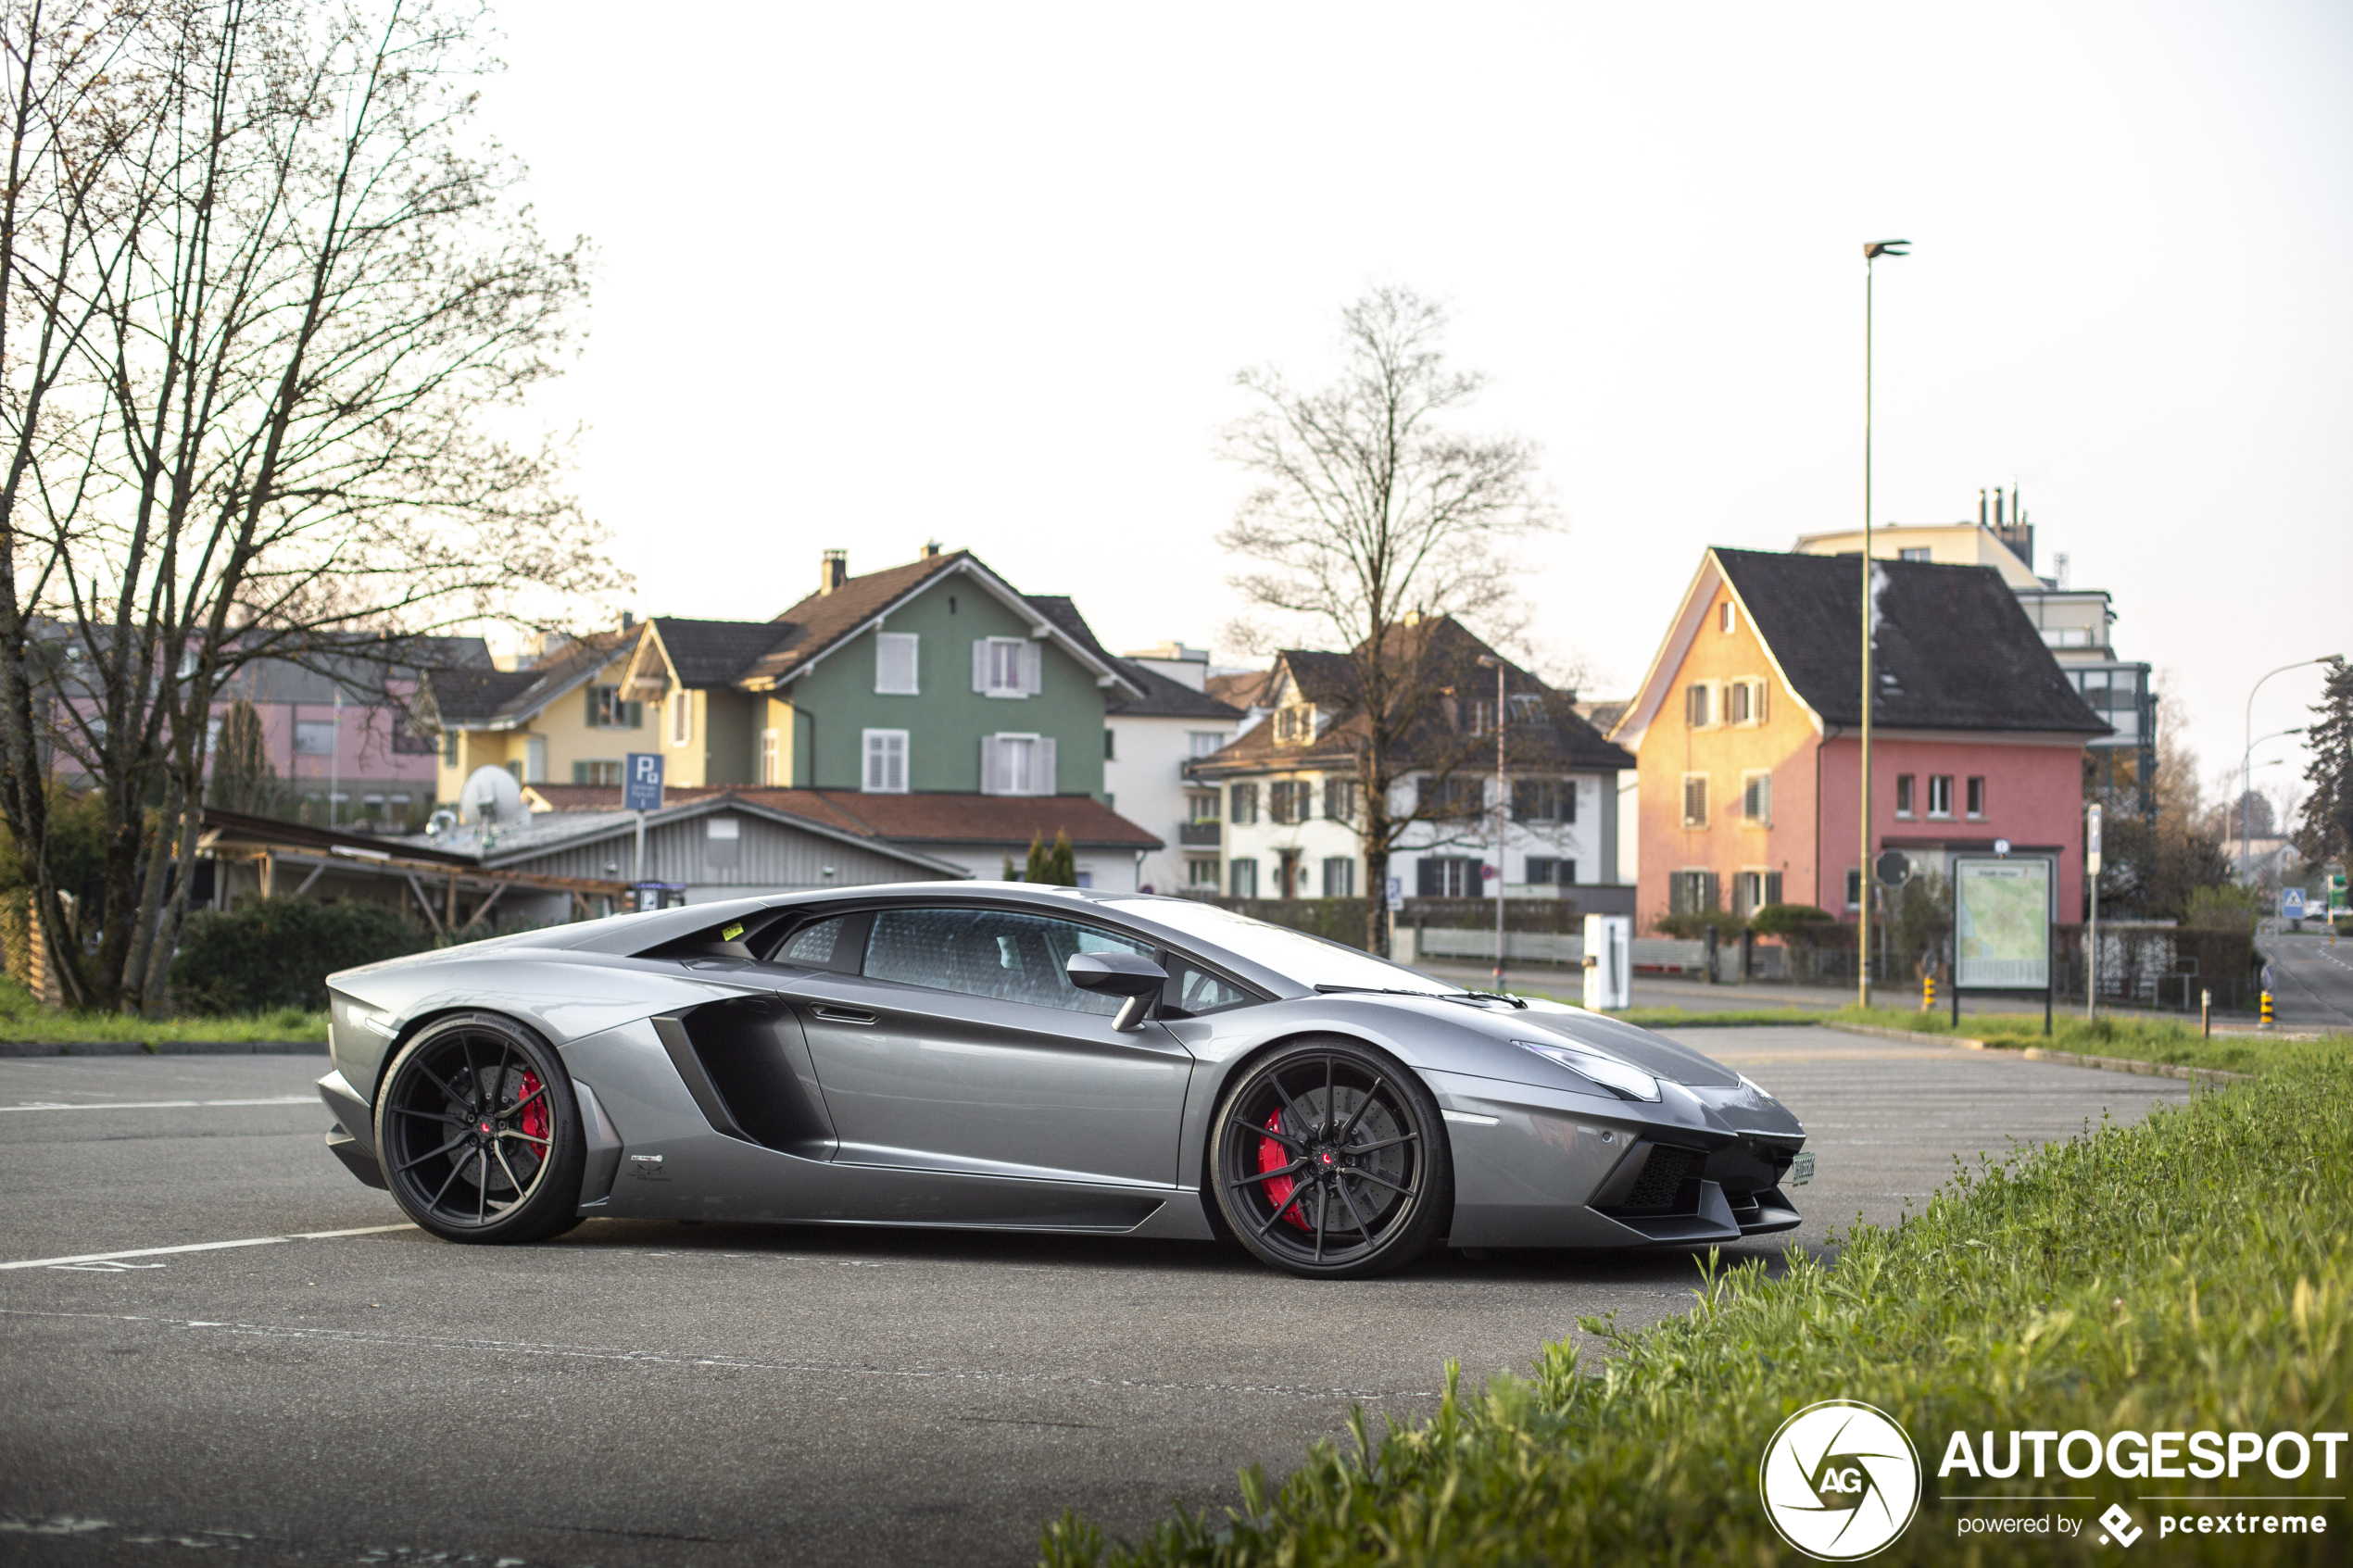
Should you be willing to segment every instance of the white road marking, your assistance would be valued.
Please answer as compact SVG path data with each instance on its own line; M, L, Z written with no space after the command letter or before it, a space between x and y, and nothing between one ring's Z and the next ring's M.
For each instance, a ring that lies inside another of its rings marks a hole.
M324 1109L317 1095L271 1098L197 1100L193 1099L144 1102L26 1102L0 1107L0 1111L36 1110L109 1110L219 1107L247 1107L294 1105L307 1105Z
M415 1228L405 1223L315 1233L301 1233L223 1241L1 1262L0 1271L111 1262L117 1260L265 1246L295 1241L333 1239L406 1230Z
M1438 1390L1363 1389L1265 1384L1166 1382L1098 1375L947 1368L905 1368L812 1361L768 1361L724 1354L705 1354L403 1334L280 1326L124 1314L31 1311L0 1308L0 1317L34 1318L143 1323L158 1327L217 1331L256 1337L333 1342L355 1346L470 1350L668 1366L709 1367L745 1371L821 1374L909 1380L1065 1385L1172 1392L1213 1392L1363 1399L1436 1398Z

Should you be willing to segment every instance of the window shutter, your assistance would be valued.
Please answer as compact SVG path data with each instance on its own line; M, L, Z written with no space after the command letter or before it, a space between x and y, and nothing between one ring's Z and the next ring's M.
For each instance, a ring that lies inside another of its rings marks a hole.
M1026 696L1037 696L1042 692L1042 645L1034 640L1023 645L1021 659L1023 692Z
M989 688L989 645L987 639L975 639L972 646L972 669L973 689L975 694L986 694Z
M1752 720L1762 725L1768 719L1768 695L1769 691L1769 683L1764 680L1758 680L1752 684Z
M1034 795L1050 796L1057 795L1056 742L1053 736L1040 736L1035 744L1034 759L1031 791ZM1036 645L1031 645L1032 654L1036 652Z
M1764 902L1768 905L1780 905L1782 901L1783 872L1768 872L1764 877Z
M644 704L640 701L634 700L626 703L626 727L635 730L643 728L643 715Z
M996 795L1003 793L1000 783L1001 767L1000 740L996 735L985 735L981 741L981 765L980 792L985 795ZM976 675L984 679L986 671L981 663L986 655L986 642L976 644Z
M598 690L593 684L585 688L585 723L592 728L599 727L599 718Z
M1715 912L1719 907L1720 884L1718 874L1713 872L1705 872L1700 874L1702 907L1703 912Z
M1578 781L1573 777L1564 782L1563 787L1565 796L1563 818L1567 823L1573 824L1577 822L1577 810L1579 792Z

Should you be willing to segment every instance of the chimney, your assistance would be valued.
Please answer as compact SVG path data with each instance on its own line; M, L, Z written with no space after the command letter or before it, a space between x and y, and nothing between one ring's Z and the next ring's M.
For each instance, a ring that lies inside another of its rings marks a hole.
M1978 525L1982 529L1988 525L1988 499L1986 490L1981 486Z
M942 543L937 540L927 540L922 547L922 557L925 559L937 558L942 552Z
M621 615L621 630L625 633L633 629L635 624L634 611L623 609Z
M845 549L828 549L822 552L821 564L820 596L829 595L843 585L848 578Z
M2004 513L2004 498L2002 491L1996 487L1993 495L1994 528L1998 534L2005 527Z

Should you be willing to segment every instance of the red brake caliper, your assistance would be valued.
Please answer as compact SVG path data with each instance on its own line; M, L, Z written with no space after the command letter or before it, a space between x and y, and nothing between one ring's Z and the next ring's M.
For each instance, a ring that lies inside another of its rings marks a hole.
M541 1097L523 1107L518 1121L518 1129L529 1138L550 1140L551 1119L546 1096ZM527 1069L522 1074L518 1089L518 1099L528 1099L541 1088L541 1081ZM544 1161L553 1148L549 1141L532 1145L531 1153Z
M1262 1138L1259 1152L1259 1164L1262 1172L1279 1170L1292 1161L1283 1145L1272 1138ZM1296 1184L1290 1175L1269 1178L1263 1185L1269 1201L1279 1208L1290 1199ZM1286 1222L1302 1230L1313 1229L1310 1223L1302 1214L1299 1208L1294 1207L1284 1215ZM1271 1131L1279 1130L1279 1110L1270 1114L1265 1125Z

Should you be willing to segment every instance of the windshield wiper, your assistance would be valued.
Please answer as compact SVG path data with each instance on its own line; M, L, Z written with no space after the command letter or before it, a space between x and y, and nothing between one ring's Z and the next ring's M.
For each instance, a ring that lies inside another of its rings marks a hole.
M1517 1009L1525 1009L1527 1005L1524 999L1501 993L1469 990L1448 993L1436 993L1403 988L1319 984L1314 987L1320 994L1376 994L1407 996L1462 1002L1488 999L1504 1001Z

